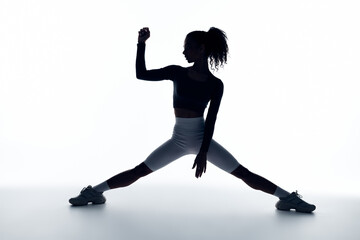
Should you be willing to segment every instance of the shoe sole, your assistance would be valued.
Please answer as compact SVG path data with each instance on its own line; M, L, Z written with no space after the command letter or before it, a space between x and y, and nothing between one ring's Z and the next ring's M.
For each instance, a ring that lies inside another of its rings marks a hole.
M293 209L297 212L306 213L311 213L317 208L315 207L314 209L310 210L305 210L297 209L296 207L288 206L284 206L280 204L277 204L276 207L278 210L283 211L291 211L289 210Z
M107 201L106 200L102 200L100 201L91 201L91 203L95 205L103 204Z
M89 201L85 203L78 203L71 201L71 200L70 198L69 203L72 204L74 206L85 206L89 204L90 203L95 204L93 205L98 205L103 204L107 201L105 200L93 201Z

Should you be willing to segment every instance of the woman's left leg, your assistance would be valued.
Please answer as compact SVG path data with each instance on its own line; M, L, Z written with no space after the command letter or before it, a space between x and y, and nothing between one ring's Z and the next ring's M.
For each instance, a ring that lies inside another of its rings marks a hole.
M263 191L264 192L274 195L275 191L276 191L277 187L275 184L261 176L258 175L250 171L246 168L241 165L239 165L235 170L231 172L231 174L238 178L242 179L247 185L254 189Z
M276 185L270 181L250 171L239 163L228 151L219 144L216 141L212 140L209 150L208 155L208 161L212 163L216 166L220 168L238 178L244 181L247 185L256 190L260 190L269 194L275 195L279 197L283 197L291 194L281 189Z
M276 204L276 209L288 211L291 209L294 209L300 212L309 213L313 212L317 207L302 200L300 195L296 192L290 193L284 190L268 180L250 171L246 168L239 164L237 160L225 149L223 147L213 140L211 143L208 154L208 160L215 165L224 170L230 173L236 177L241 179L248 185L254 189L259 190L274 195L280 199Z

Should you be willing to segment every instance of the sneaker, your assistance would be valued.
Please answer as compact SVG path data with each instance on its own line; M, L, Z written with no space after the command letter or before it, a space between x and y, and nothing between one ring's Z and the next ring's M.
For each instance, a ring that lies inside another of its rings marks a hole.
M78 196L74 198L69 199L69 203L70 203L75 206L82 206L86 205L90 202L94 204L102 204L106 202L106 198L104 197L102 193L95 191L90 185L87 187L82 189L82 190Z
M280 199L275 205L278 210L289 211L294 208L297 212L310 213L316 209L316 206L308 203L302 200L301 201L302 196L298 194L297 190L296 192L293 192L288 196Z

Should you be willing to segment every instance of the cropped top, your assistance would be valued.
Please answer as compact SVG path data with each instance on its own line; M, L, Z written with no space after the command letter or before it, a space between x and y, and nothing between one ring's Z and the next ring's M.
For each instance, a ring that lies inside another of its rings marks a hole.
M210 77L205 81L198 81L190 78L188 74L188 69L180 66L172 65L163 68L152 70L146 70L145 66L145 60L142 61L142 56L145 49L145 44L138 44L137 73L137 77L141 79L152 81L168 80L172 80L174 88L173 89L173 108L180 108L192 110L199 112L203 112L206 108L208 103L213 96L217 91L222 90L221 81L214 77ZM146 74L141 72L146 71Z
M151 70L146 70L145 59L145 43L139 43L138 45L136 63L136 75L138 79L153 81L167 80L171 80L174 86L173 95L173 108L180 108L192 110L203 113L206 108L209 101L211 101L205 123L204 138L200 151L207 152L212 138L215 123L223 92L223 84L221 80L211 75L206 81L201 81L195 80L189 77L189 69L180 66L172 65L163 68Z

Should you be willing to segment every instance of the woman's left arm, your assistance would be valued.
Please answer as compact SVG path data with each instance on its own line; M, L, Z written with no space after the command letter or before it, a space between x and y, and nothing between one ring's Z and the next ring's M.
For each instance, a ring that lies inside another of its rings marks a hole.
M211 97L209 109L207 115L205 122L203 141L199 152L195 160L193 167L193 170L196 166L196 170L195 175L197 178L202 176L202 174L206 172L207 153L213 136L215 124L223 93L223 84L219 79L219 82L216 87L216 89L213 93Z

